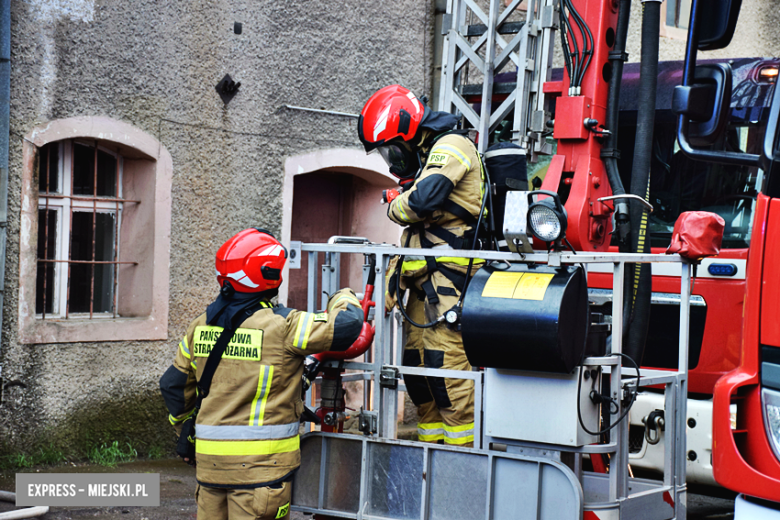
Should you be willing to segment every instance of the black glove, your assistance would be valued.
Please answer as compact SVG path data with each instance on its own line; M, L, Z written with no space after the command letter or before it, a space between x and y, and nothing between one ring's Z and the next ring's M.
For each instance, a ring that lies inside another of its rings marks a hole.
M177 443L176 453L185 460L186 463L192 466L195 466L196 453L195 452L195 417L190 417L183 422L182 431Z
M311 386L320 370L321 362L313 356L307 356L304 361L304 368L302 376L302 392L301 397L304 401L306 393Z

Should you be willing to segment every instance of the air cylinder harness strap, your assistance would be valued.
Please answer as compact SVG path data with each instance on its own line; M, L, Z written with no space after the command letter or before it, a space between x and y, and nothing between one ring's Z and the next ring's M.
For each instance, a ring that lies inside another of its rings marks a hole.
M184 421L181 434L178 441L176 451L179 456L188 459L186 462L191 465L195 465L195 422L203 401L208 396L213 377L225 351L237 328L258 310L263 307L265 302L261 301L251 305L234 316L230 327L224 328L220 334L208 356L200 379L197 384L197 396L193 413Z
M437 270L454 283L456 287L461 287L461 293L455 306L440 316L436 320L423 324L418 324L409 317L404 306L401 285L401 272L404 259L403 254L397 262L395 274L395 290L398 306L404 318L413 326L419 328L430 328L444 320L447 313L454 311L460 316L461 309L464 295L468 286L473 265L473 258L469 259L467 271L465 275L437 263L435 257L425 257L427 270L429 274ZM432 231L432 227L425 228L422 224L412 226L412 232L419 232L421 245L424 248L433 248L433 243L428 240L424 233L429 232L445 241L455 249L459 248L450 243L441 235L446 233L460 241L457 245L462 245L467 237L457 237L450 232L439 227ZM473 235L471 250L477 249L478 231L482 222L488 197L490 183L489 178L485 178L487 186L483 195L478 217L473 225ZM439 299L429 278L421 285L430 304L437 304ZM410 232L404 246L408 248L412 233ZM469 214L473 222L474 217ZM483 173L487 174L483 167ZM461 207L454 203L453 205Z

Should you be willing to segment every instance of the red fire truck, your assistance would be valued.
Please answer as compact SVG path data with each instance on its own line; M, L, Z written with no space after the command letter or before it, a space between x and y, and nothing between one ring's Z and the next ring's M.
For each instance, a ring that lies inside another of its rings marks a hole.
M734 30L741 2L723 2L720 20L701 1L693 3L685 62L659 64L647 197L655 209L642 224L652 252L661 252L668 246L675 220L683 211L709 211L721 215L726 220L721 255L703 261L698 268L691 299L688 421L688 473L690 482L708 483L712 481L738 493L737 518L774 518L780 516L780 327L777 292L780 287L780 243L773 235L780 225L780 173L774 163L778 155L777 127L780 99L776 86L779 60L749 59L697 63L697 50L723 47L731 39L722 35ZM650 302L645 347L636 351L645 367L672 368L677 345L679 292L679 278L659 268L647 284ZM622 151L617 166L627 186L636 159L634 139L647 123L635 114L645 92L637 69L628 65L623 76L618 147ZM663 425L651 413L660 406L658 396L649 391L639 398L632 412L630 449L635 467L658 468L653 452ZM589 278L591 300L609 314L611 275L593 272ZM565 192L565 174L551 180L546 178L543 187ZM600 246L591 237L580 242L581 249ZM715 24L724 29L719 38L711 29Z
M654 206L642 224L647 246L654 253L663 253L668 248L676 218L685 211L713 211L726 221L720 255L703 260L697 268L691 299L687 437L688 483L720 486L741 493L737 508L746 519L776 508L780 500L780 316L774 291L780 288L780 249L771 236L780 223L780 184L772 170L779 107L775 92L780 59L696 60L696 50L725 47L736 23L741 2L724 2L719 14L703 13L705 2L694 2L685 61L658 63L651 138L645 159L649 175L646 194L637 191ZM599 213L596 199L616 190L607 181L607 162L613 160L623 186L631 186L638 133L648 126L648 120L641 121L640 106L648 93L638 63L624 65L619 98L619 115L612 125L602 107L608 91L598 74L585 75L582 88L590 97L572 95L570 68L554 70L543 88L550 104L555 132L547 138L556 156L528 166L533 186L558 192L568 209L569 227L579 231L572 240L577 250L619 250L620 237L612 215ZM677 365L680 293L679 274L657 263L638 294L649 303L637 319L646 334L634 353L646 368L674 369ZM640 394L630 413L629 450L633 469L663 472L663 435L663 394L649 389ZM612 273L608 265L601 269L589 267L588 285L592 311L609 318L612 312ZM594 27L610 18L603 3L584 2L582 17ZM616 142L605 142L597 127L616 128ZM592 146L621 150L619 154L593 152ZM584 161L576 157L588 157L586 177L577 173ZM583 114L594 121L590 131L582 124ZM493 91L501 92L501 74ZM712 25L723 29L718 38ZM584 187L582 177L591 181Z

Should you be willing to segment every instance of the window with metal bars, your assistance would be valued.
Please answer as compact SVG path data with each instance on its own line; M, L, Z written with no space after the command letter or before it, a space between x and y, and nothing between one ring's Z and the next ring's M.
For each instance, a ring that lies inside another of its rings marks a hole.
M36 315L41 319L117 317L118 279L118 265L136 263L131 260L120 261L119 249L122 212L125 204L139 202L122 199L122 184L123 162L121 155L94 142L70 140L50 143L42 147L38 152L39 192L36 295Z

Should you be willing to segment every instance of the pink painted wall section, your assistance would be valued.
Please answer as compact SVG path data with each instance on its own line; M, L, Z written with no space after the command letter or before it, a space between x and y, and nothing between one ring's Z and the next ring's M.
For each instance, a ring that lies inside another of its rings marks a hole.
M21 221L19 325L21 343L52 343L141 340L167 340L168 330L172 163L171 155L155 138L128 124L105 117L79 117L54 121L34 129L26 136L24 144ZM35 295L38 192L34 177L35 150L50 142L75 138L96 139L120 152L125 158L124 190L126 198L142 200L137 206L126 202L121 233L120 257L132 255L139 265L121 267L119 313L134 316L114 319L96 319L42 320L35 317Z

